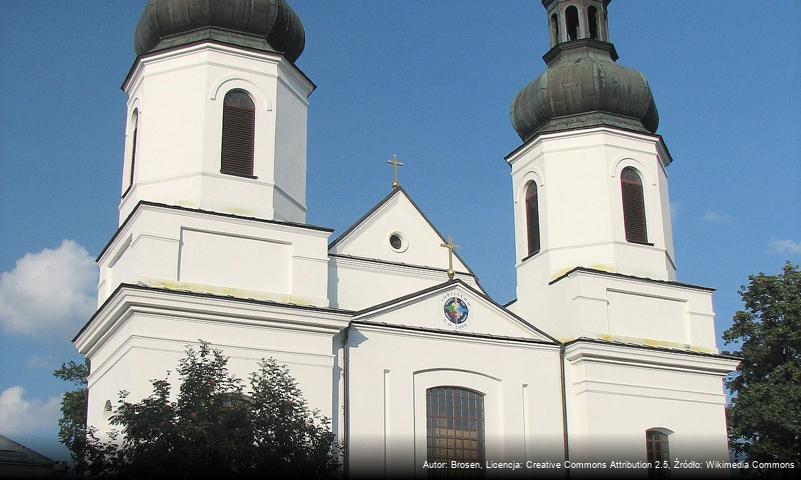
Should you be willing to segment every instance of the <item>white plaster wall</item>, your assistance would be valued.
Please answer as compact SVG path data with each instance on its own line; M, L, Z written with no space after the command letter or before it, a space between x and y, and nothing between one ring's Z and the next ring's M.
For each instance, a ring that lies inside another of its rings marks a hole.
M663 163L670 163L660 139L656 137L602 128L555 134L542 135L512 154L507 159L511 166L514 198L516 253L519 262L528 257L525 215L525 188L529 181L537 182L541 233L541 251L525 262L535 264L541 278L552 279L576 266L598 268L669 281L675 278L674 254L669 219L670 214L666 172ZM625 166L634 166L642 175L645 200L649 246L627 243L625 237L619 174ZM532 274L519 269L519 276Z
M421 468L427 454L425 447L425 388L441 385L455 385L477 390L485 394L486 442L487 459L492 460L508 458L562 458L562 426L558 347L531 344L440 336L429 333L394 331L360 325L349 332L347 365L349 381L348 400L350 445L350 465L353 472L389 472L400 476L425 475Z
M305 222L306 100L314 85L280 55L250 51L214 44L201 44L140 58L124 88L129 97L128 116L130 123L134 109L140 111L134 184L122 199L120 206L120 224L141 199L269 219L277 219ZM220 174L222 106L226 92L239 88L251 93L256 109L256 133L254 149L254 179ZM126 142L123 178L124 193L130 174L130 137ZM287 193L292 201L275 205L274 197L279 190ZM288 102L279 91L292 90L293 100ZM277 114L286 130L277 135ZM276 176L276 162L281 163L283 174ZM294 170L287 175L287 168Z
M330 257L328 286L331 306L351 310L359 310L407 295L447 281L448 277L445 271L433 270L404 266L384 264L356 258ZM474 277L466 274L457 274L455 278L462 280L475 288L480 289Z
M722 377L736 365L736 361L607 345L575 344L567 348L566 374L567 380L570 451L572 460L646 459L645 431L653 427L673 431L669 436L670 458L711 460L728 458L725 417L725 397L722 385Z
M294 68L286 64L281 64L279 71L279 80L276 86L276 124L275 135L278 140L275 145L275 179L274 204L280 219L297 222L306 222L306 176L307 172L306 155L307 123L307 99L309 92L302 88L302 80L294 77L298 75Z
M456 285L440 289L379 309L357 315L354 319L358 321L368 321L431 329L456 331L468 333L532 339L550 342L550 339L461 285ZM446 301L453 297L459 298L468 306L469 312L466 321L457 327L445 318L443 307Z
M202 284L226 286L232 288L291 294L291 270L292 244L266 239L238 236L229 234L182 228L179 252L177 281ZM214 269L209 269L207 265L209 259L214 259L216 264Z
M333 337L348 321L343 317L338 319L326 314L308 310L291 312L253 303L239 304L232 300L208 299L171 293L133 291L120 296L119 300L104 310L94 324L80 335L76 343L80 351L91 360L92 370L89 380L89 423L104 430L109 426L103 415L103 406L108 399L116 407L119 390L130 391L128 401L137 401L152 393L151 379L165 378L167 370L171 371L169 378L174 387L173 394L177 393L178 376L175 370L188 344L197 347L199 339L207 341L230 357L228 366L231 373L247 382L248 375L255 370L260 359L271 357L289 366L310 406L331 417L336 410L335 379L338 375Z
M717 352L711 291L674 284L648 282L583 271L576 271L555 283L542 289L530 288L531 294L518 299L510 308L548 333L564 341L580 337L598 338L647 345L689 349L711 353Z
M294 303L328 306L327 285L328 272L327 241L330 232L296 226L242 219L142 204L132 218L119 233L99 261L101 275L98 301L101 305L120 283L143 283L156 286Z
M377 259L414 265L420 265L444 269L448 269L448 251L440 245L444 242L416 207L411 202L403 191L399 190L330 249L331 253ZM390 247L389 238L393 233L397 233L404 239L404 245L399 251ZM454 271L466 273L468 268L454 255Z

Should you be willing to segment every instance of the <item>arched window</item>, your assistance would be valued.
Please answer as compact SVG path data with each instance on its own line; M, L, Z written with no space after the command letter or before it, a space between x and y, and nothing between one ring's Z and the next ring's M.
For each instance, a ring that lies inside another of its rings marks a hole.
M533 255L539 252L540 248L540 236L537 187L536 183L532 181L527 184L525 196L526 227L528 244L528 256Z
M552 46L556 45L559 41L559 33L558 18L555 13L551 15L550 22L551 44Z
M669 474L670 463L669 438L669 434L661 429L648 429L646 432L646 447L647 461L653 466L649 470L649 478L666 478Z
M566 20L566 25L568 38L566 39L569 41L573 41L579 39L579 20L578 11L575 6L570 6L565 10Z
M645 209L642 180L635 168L629 167L625 167L621 173L621 187L626 240L630 242L639 243L648 243Z
M590 6L588 9L588 23L590 38L593 39L598 39L598 13L596 7Z
M453 460L484 463L485 455L484 394L475 391L451 386L442 386L426 389L427 436L427 456L429 461L449 463Z
M138 109L135 109L132 116L131 123L133 127L131 134L132 136L131 142L130 165L129 182L129 186L133 186L134 179L135 163L137 147L138 131Z
M253 177L253 166L255 127L255 106L248 93L242 90L232 90L227 93L224 99L222 129L221 162L221 173L249 177Z
M107 422L109 422L112 415L112 404L110 400L108 400L104 403L102 415L102 419Z

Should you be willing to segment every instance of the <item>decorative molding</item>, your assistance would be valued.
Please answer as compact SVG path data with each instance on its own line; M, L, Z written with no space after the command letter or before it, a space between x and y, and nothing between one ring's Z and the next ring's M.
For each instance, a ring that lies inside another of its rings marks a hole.
M222 90L226 93L235 89L240 89L245 91L252 95L260 97L258 99L264 110L269 111L273 111L273 102L271 97L267 94L256 84L250 80L238 75L227 74L214 82L209 95L209 100L216 101Z

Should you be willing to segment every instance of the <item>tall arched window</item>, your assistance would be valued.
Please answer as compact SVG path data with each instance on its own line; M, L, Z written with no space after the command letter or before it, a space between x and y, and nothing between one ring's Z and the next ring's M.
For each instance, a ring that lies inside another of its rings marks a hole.
M626 240L630 242L639 243L648 243L644 198L642 180L636 169L632 167L625 167L621 173L621 187Z
M227 93L224 99L222 129L221 164L221 173L249 177L253 177L253 165L255 130L255 106L248 93L242 90L232 90Z
M130 163L129 182L129 186L132 186L134 181L134 174L135 162L137 150L138 128L138 109L135 109L132 116L131 123L133 127L131 134L132 135L131 144Z
M525 198L526 229L528 244L528 256L533 255L539 252L540 248L540 233L538 207L538 199L537 184L532 181L527 184Z
M451 386L442 386L426 389L427 436L427 456L429 461L449 463L453 460L484 463L485 455L484 394L475 391Z
M588 23L590 38L593 39L598 39L598 13L596 7L590 6L588 9Z
M556 13L551 15L550 22L551 43L552 47L559 43L559 33L558 18Z
M646 432L646 445L647 461L653 466L649 470L649 478L666 478L669 474L670 463L669 438L669 434L661 429L648 429Z
M567 40L570 41L579 40L579 20L578 11L575 6L569 6L565 11L566 18Z

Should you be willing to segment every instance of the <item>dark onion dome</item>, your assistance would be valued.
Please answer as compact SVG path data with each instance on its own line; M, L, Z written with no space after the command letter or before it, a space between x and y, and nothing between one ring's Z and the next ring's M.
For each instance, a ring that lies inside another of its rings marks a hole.
M303 24L285 0L149 0L135 30L134 45L137 55L204 40L212 40L243 47L282 53L292 63L299 57L305 47L305 36Z
M525 141L536 134L579 128L604 125L651 133L657 130L659 118L651 90L645 77L638 71L622 67L615 63L618 58L613 44L596 40L582 39L557 44L543 57L548 66L547 70L518 93L511 106L511 121L519 136Z

